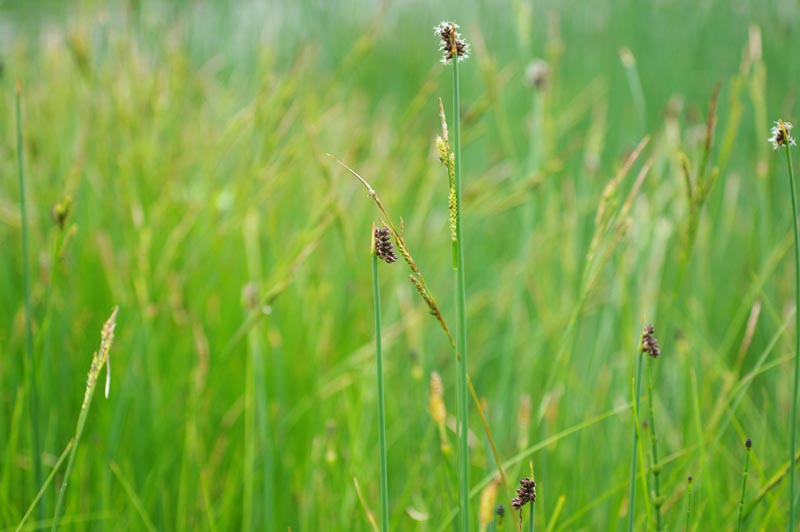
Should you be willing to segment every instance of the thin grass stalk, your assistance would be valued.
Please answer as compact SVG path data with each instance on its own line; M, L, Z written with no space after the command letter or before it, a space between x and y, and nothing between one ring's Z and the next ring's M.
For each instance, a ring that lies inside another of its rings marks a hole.
M795 314L796 321L794 379L792 402L790 463L790 486L789 491L790 507L789 532L796 530L795 524L796 520L795 489L795 474L796 468L793 463L797 447L798 394L800 390L800 309L796 309ZM789 180L791 189L792 211L793 218L792 222L794 238L795 256L795 306L800 305L800 234L798 226L797 196L790 149L790 145L785 146ZM788 131L781 121L781 127L788 138Z
M692 506L692 489L693 477L689 476L687 481L688 485L687 490L688 491L687 498L687 504L685 524L684 528L684 532L689 532L691 514Z
M746 490L746 486L749 467L749 461L752 444L751 439L747 438L745 445L746 449L746 453L741 492L737 525L737 532L740 532L743 519L744 501Z
M629 504L628 515L628 532L634 532L635 510L636 484L639 437L639 419L638 415L639 409L639 401L641 386L641 376L643 361L643 352L637 349L638 353L637 370L637 375L632 387L635 389L633 403L634 421L633 444L630 479Z
M77 449L83 432L100 371L107 361L113 340L118 308L115 308L103 327L101 335L101 343L98 351L94 354L87 380L87 384L83 401L76 426L76 431L73 441L63 479L56 503L55 513L53 518L51 532L55 532L58 528L59 519L67 486L72 469Z
M43 478L41 460L41 447L38 408L38 397L36 379L36 369L33 345L31 295L30 294L30 269L28 248L29 232L27 220L24 167L21 103L21 84L18 79L15 89L16 142L17 150L18 174L19 179L23 272L23 289L25 309L25 319L27 375L27 384L31 427L32 449L32 462L36 485L42 486ZM44 507L40 506L39 511L40 520L44 518Z
M649 363L647 369L649 414L650 418L650 436L652 452L652 462L651 467L653 475L653 504L655 511L656 532L662 531L661 510L660 483L660 466L658 457L657 436L655 422L653 402L654 402L654 397L652 389L652 363Z
M388 532L389 527L387 461L385 423L384 387L382 349L381 324L380 297L378 271L377 267L378 259L377 254L372 252L372 270L376 351L378 415L378 419L380 466L381 517L381 528L382 532Z
M56 462L51 471L31 503L28 509L21 519L14 532L20 532L25 523L32 513L34 508L42 497L47 489L53 481L63 462L66 458L74 443L74 439L71 439L68 443L61 455Z
M460 99L458 57L453 58L453 143L456 165L455 177L456 199L456 260L457 326L458 379L459 408L460 414L459 427L460 498L462 510L462 531L470 531L469 500L469 461L468 438L468 397L466 308L466 297L464 263L463 221L462 202L462 164L460 139Z
M531 501L530 506L530 520L528 528L528 532L534 532L534 525L535 507L535 503Z

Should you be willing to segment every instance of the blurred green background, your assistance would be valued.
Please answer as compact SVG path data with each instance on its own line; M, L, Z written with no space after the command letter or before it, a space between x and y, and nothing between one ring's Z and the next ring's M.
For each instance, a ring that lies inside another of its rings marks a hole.
M438 97L451 115L451 71L439 63L434 24L456 20L474 52L461 70L470 373L480 396L510 482L497 493L506 508L532 459L538 486L536 525L541 530L619 530L627 520L632 425L631 380L642 325L653 322L664 354L652 364L667 530L684 530L687 476L695 477L690 530L724 530L736 526L746 436L753 440L744 529L777 530L786 524L794 323L790 198L784 157L766 143L772 121L797 119L798 1L596 1L405 2L23 1L0 1L0 176L0 528L15 529L41 486L34 462L48 475L73 434L93 353L105 318L119 305L109 400L95 396L65 495L63 530L371 530L368 515L380 513L369 234L379 215L361 185L325 155L330 152L367 178L398 222L452 329L456 322L447 213L447 179L432 143L439 130ZM455 412L455 360L449 344L408 281L404 264L381 267L391 522L396 530L451 530L457 503L456 454L445 454L428 406L430 372L442 374L448 412ZM14 109L15 80L20 80L31 264L34 342L31 365L26 363L22 248ZM496 471L476 410L471 411L474 522L481 493ZM50 527L63 466L24 528ZM710 100L721 83L707 171L701 172ZM526 67L537 57L549 65L546 87L525 84ZM636 530L652 529L652 509L640 484ZM616 186L606 187L645 135L650 141ZM68 194L74 202L62 228L50 210ZM707 183L704 201L687 198L682 153L696 194ZM510 510L503 528L516 530Z

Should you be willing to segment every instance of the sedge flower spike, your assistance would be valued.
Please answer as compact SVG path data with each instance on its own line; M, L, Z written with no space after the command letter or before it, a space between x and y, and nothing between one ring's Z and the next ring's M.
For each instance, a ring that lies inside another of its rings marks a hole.
M795 139L791 135L790 133L793 127L791 123L778 120L770 131L770 137L768 140L772 145L773 149L777 149L781 146L792 146L796 145Z
M449 64L455 55L458 61L462 61L469 58L470 46L466 41L462 39L458 31L459 26L452 22L443 21L438 26L434 27L434 34L438 36L441 40L439 48L443 55L441 61L444 64Z

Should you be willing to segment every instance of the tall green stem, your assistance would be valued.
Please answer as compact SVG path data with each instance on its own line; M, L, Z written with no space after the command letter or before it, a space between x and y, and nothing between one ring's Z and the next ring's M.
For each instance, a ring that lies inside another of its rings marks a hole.
M639 351L637 366L637 374L634 385L635 389L634 396L634 421L633 444L630 479L629 494L628 525L627 532L633 532L634 528L635 514L636 478L639 438L639 419L638 415L639 409L639 401L641 385L641 373L643 361L643 353Z
M457 248L456 269L457 317L457 347L459 374L459 410L460 414L459 427L460 500L462 519L462 531L470 532L469 491L468 411L467 341L466 324L466 293L465 286L462 199L461 189L462 171L460 136L460 100L458 58L454 56L453 61L453 141L456 168L455 173L456 205L456 242Z
M746 444L746 456L743 476L742 487L737 525L737 532L740 532L743 518L744 501L746 490L746 486L749 467L749 460L751 448L751 441L748 437Z
M530 520L528 528L528 532L534 532L534 521L535 509L535 505L534 501L530 501Z
M796 530L795 525L796 514L795 501L795 457L797 446L798 395L800 383L800 309L796 308L795 312L796 324L794 380L792 403L791 432L791 450L789 458L790 468L790 487L789 491L790 503L790 517L788 530L792 532ZM794 236L795 258L795 306L800 305L800 235L798 229L798 216L796 190L790 151L790 145L785 146L791 192L792 208L793 217L792 222Z
M41 464L41 456L37 399L36 371L33 348L32 317L30 290L30 270L28 248L28 229L26 207L22 127L21 104L21 85L17 81L15 93L16 137L18 161L18 171L20 194L21 227L22 237L23 285L25 309L26 349L28 391L33 453L32 459L35 481L37 486L41 486L43 479ZM40 505L39 514L42 519L44 516L44 507Z
M656 532L661 532L662 528L661 518L660 477L660 466L658 457L657 440L657 435L654 414L654 397L652 385L652 369L651 371L652 359L647 369L648 383L648 399L650 419L650 435L652 450L652 462L651 466L653 474L654 485L653 504L655 510Z
M388 495L387 461L385 425L384 389L383 370L381 325L380 296L376 254L372 252L372 266L376 344L378 411L379 435L380 470L381 512L381 523L383 532L388 532L389 528Z

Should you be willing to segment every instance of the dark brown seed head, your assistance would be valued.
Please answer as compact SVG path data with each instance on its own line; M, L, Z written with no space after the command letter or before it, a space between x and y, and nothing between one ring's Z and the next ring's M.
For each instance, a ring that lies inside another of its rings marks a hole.
M440 39L440 50L443 54L442 63L448 63L455 55L459 61L469 58L469 45L461 37L457 30L459 26L451 22L443 22L434 28L434 32Z
M391 233L387 227L379 228L375 227L375 252L378 257L379 258L389 264L397 261L397 256L395 253L391 239Z
M793 127L791 123L778 120L770 131L771 136L768 140L776 150L779 146L791 146L795 145L795 141L790 132Z
M535 488L536 484L535 481L527 477L520 479L520 483L521 487L516 489L518 497L512 498L512 506L519 511L527 502L534 503L536 499L536 493Z
M749 438L747 438L745 444L745 446L748 451L751 449L752 445L752 440Z
M654 336L654 327L651 325L647 325L644 329L642 336L641 351L646 353L653 358L657 358L660 354L660 350L657 339Z

